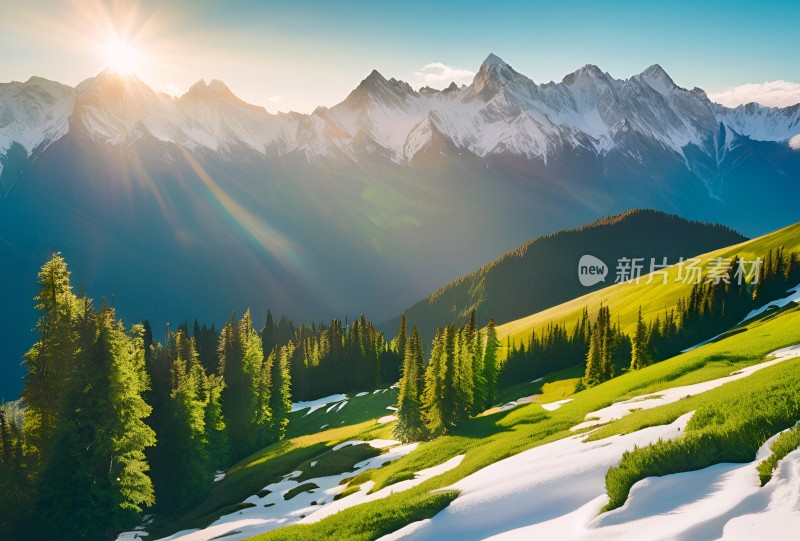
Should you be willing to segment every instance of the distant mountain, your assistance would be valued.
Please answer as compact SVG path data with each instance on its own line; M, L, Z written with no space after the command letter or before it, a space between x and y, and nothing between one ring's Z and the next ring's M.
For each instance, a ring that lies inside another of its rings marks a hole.
M660 265L666 256L668 264L675 264L680 257L688 258L719 248L743 242L747 239L727 226L686 220L677 216L650 210L633 210L602 219L588 225L536 238L472 273L443 287L409 308L406 312L408 327L415 325L424 336L432 338L436 329L454 321L464 322L473 308L477 310L479 323L483 325L492 317L500 324L546 309L614 283L619 258L643 258L643 275L649 272L651 257ZM609 267L606 280L585 288L578 279L578 268L581 257L588 254L598 258ZM388 334L399 325L399 316L382 326Z
M138 79L104 72L74 88L40 78L0 85L0 322L0 396L12 397L20 387L20 357L32 340L36 271L53 251L62 251L74 270L74 279L96 297L119 302L127 322L149 317L157 330L166 322L192 318L220 322L234 309L254 308L257 323L269 308L299 321L366 312L373 320L391 317L409 302L537 235L577 225L632 208L655 208L695 219L726 223L751 236L796 221L796 202L800 197L800 109L749 105L731 109L712 103L703 91L680 89L658 65L626 80L616 80L593 65L582 68L557 83L537 84L490 54L470 85L419 89L372 71L340 104L308 114L275 114L241 101L222 81L199 82L180 98L157 93Z

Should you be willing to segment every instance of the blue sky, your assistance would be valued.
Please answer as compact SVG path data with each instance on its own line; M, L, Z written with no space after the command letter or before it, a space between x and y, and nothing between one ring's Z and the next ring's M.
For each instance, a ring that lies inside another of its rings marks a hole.
M453 77L465 82L489 52L493 52L538 83L557 79L589 62L619 78L627 77L659 62L680 85L717 92L748 83L782 80L800 82L799 40L800 2L613 2L568 1L564 2L396 2L290 2L185 0L169 2L143 0L136 2L6 0L0 28L0 81L24 80L35 74L73 85L105 68L107 59L102 52L110 31L131 37L144 58L136 73L155 89L180 94L199 79L222 78L240 97L273 110L311 111L316 105L334 105L373 69L419 86L428 81L444 87Z

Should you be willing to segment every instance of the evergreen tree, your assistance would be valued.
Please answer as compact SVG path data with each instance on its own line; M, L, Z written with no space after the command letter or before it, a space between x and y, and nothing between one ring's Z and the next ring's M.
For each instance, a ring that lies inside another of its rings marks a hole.
M432 343L431 355L425 373L425 380L422 403L422 413L427 432L432 436L436 437L446 432L447 428L445 420L444 403L445 390L444 386L445 354L445 333L439 328Z
M35 298L36 309L43 313L36 324L37 341L24 357L27 370L22 398L26 408L25 430L27 443L30 447L35 460L39 465L46 460L49 444L53 439L66 390L74 368L77 351L77 336L73 319L77 301L70 284L70 274L65 260L58 254L54 254L50 260L44 264L38 276L39 292Z
M422 343L415 326L412 335L407 344L402 370L402 377L400 381L397 413L398 421L394 431L396 437L405 442L422 440L427 436L422 416L421 403L423 395L424 375L424 355Z
M631 370L637 370L649 365L652 361L649 350L648 332L642 316L642 309L640 305L639 309L636 328L632 343L632 354L630 366Z
M486 396L485 401L487 407L493 405L496 399L496 391L499 372L497 353L499 346L499 342L497 338L496 324L492 317L488 323L486 335L486 343L484 348L483 373L483 377L486 387Z
M271 428L274 442L285 437L286 427L288 423L288 415L291 411L291 384L290 365L295 349L291 342L281 348L276 354L275 360L272 365L272 388L270 402L272 417L272 423Z

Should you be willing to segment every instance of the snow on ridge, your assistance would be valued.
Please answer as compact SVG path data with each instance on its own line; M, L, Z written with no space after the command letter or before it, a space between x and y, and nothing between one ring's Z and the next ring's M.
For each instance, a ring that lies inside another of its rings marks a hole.
M616 129L622 125L682 156L687 144L705 148L715 138L721 122L728 132L763 141L789 141L793 148L800 149L800 109L763 107L753 104L729 108L711 102L704 92L679 88L657 64L628 79L618 80L590 64L565 77L562 82L538 85L494 55L489 55L471 85L437 93L417 92L403 82L372 74L338 106L319 108L310 114L273 114L238 99L221 81L199 84L178 99L155 92L135 78L121 78L105 72L82 83L75 89L40 79L0 85L0 120L9 116L13 120L0 127L0 152L9 148L13 140L30 152L43 142L56 140L67 133L71 115L95 138L118 145L145 135L193 149L208 149L226 156L232 148L240 146L264 156L297 153L310 160L318 156L336 156L358 161L360 152L380 154L397 163L409 163L439 132L457 147L481 157L506 153L543 161L563 146L589 147L600 155L616 147Z

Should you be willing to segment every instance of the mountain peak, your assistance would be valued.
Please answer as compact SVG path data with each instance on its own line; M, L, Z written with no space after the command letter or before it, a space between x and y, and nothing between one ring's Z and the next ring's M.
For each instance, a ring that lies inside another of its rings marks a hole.
M187 91L186 95L195 95L200 96L217 95L229 97L235 97L235 96L228 86L222 81L218 79L213 79L207 84L204 79L201 79L196 83Z
M492 67L507 66L509 65L494 53L490 53L483 62L481 66L488 69Z
M643 71L640 76L648 85L661 94L665 94L677 87L677 86L664 69L658 64L653 64Z
M577 81L583 79L603 79L607 77L607 74L602 71L599 67L593 64L587 64L577 70L567 75L563 78L562 82L568 85L572 85Z

